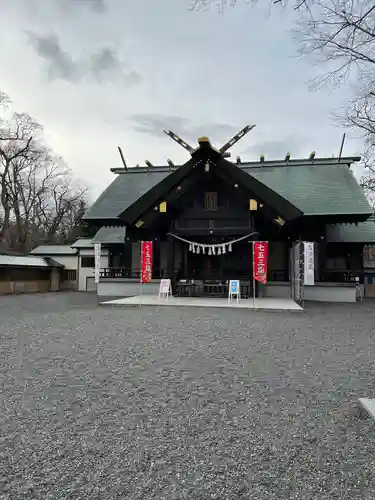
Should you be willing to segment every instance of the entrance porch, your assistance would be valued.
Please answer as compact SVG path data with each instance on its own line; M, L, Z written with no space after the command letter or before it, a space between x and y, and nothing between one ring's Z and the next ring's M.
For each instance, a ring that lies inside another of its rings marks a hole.
M161 306L188 307L202 307L225 308L233 308L253 310L295 311L298 312L303 311L303 308L290 298L268 298L242 299L237 303L236 299L230 302L226 299L222 298L194 297L178 297L160 298L154 295L148 295L142 296L141 295L100 302L101 305L122 306L152 306L156 307Z

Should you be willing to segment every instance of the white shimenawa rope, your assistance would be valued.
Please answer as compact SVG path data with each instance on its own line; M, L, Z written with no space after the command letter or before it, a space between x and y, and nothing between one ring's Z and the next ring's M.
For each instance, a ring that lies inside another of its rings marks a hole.
M228 247L228 252L232 251L232 245L236 243L252 236L260 232L253 232L244 236L228 242L224 242L215 244L205 244L185 239L172 233L166 233L169 235L189 245L189 250L193 252L199 254L201 248L203 255L205 252L206 247L209 255L220 255L226 253L226 247Z

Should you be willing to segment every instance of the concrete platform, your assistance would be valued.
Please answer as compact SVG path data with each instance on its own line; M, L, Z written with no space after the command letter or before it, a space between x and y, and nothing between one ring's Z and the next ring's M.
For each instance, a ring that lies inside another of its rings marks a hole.
M303 311L303 308L299 306L296 302L291 299L285 298L255 298L255 307L252 299L243 299L238 303L234 300L229 303L228 299L220 298L198 298L188 297L184 298L176 297L171 297L167 299L156 296L136 296L100 302L100 305L123 306L158 306L191 307L237 308L254 310L299 311Z
M373 418L375 418L375 399L363 398L359 398L359 403L361 407L367 414Z

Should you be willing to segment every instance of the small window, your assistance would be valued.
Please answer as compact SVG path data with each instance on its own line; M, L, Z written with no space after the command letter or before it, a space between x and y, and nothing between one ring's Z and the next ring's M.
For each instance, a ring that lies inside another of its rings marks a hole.
M76 274L76 270L69 270L63 269L61 272L60 277L61 281L76 281L77 278Z
M81 257L81 267L84 268L94 268L95 266L95 258L90 256L91 257Z
M204 205L206 211L215 211L218 209L217 196L217 192L206 192L205 195Z

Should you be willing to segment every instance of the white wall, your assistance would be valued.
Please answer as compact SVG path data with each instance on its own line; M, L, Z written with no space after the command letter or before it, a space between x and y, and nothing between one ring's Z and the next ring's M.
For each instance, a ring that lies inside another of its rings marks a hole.
M65 269L70 270L77 270L78 268L78 255L57 255L51 254L47 256L49 256L57 262L65 266Z
M98 285L97 293L100 300L110 299L112 297L128 297L140 295L140 285L139 281L131 279L126 279L119 281L109 279L107 280L103 279ZM160 280L152 280L151 282L142 285L142 296L150 295L154 296L158 296L160 284Z
M89 257L94 257L94 248L90 249L79 249L79 260L78 283L78 291L86 291L86 283L87 277L94 277L95 273L95 267L89 268L81 268L81 261L82 257L91 256ZM100 268L104 268L108 267L108 249L102 247L101 253Z

